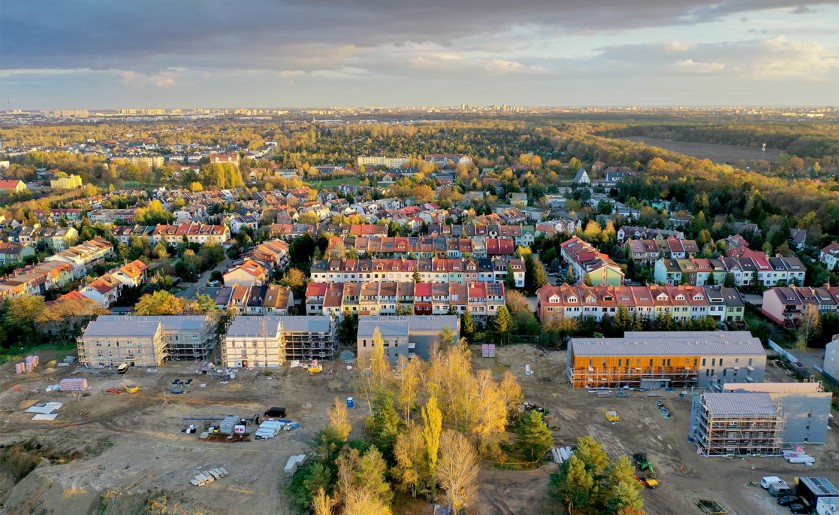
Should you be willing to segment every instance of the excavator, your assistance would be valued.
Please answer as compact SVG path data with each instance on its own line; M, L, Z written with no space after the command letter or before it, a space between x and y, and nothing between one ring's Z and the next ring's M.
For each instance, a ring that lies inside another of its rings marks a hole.
M659 484L656 478L657 477L653 466L648 460L647 453L641 452L633 455L633 460L635 463L636 468L635 475L636 479L648 488L653 489L657 488Z

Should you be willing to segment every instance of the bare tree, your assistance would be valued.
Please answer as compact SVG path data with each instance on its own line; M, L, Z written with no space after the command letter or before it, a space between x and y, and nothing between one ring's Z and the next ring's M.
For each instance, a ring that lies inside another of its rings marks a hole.
M440 443L440 457L438 465L438 473L442 488L446 489L446 497L450 507L455 514L459 513L465 508L475 502L477 495L477 478L479 465L476 450L466 437L455 431L447 430L442 435Z

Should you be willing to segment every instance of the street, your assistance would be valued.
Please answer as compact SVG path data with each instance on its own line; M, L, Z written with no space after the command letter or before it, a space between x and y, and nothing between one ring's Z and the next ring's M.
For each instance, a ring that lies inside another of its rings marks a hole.
M223 261L218 264L215 268L205 271L199 278L197 282L193 283L181 283L182 290L175 295L188 300L195 300L198 293L204 293L208 285L212 271L218 271L225 272L231 263L230 259L226 257Z

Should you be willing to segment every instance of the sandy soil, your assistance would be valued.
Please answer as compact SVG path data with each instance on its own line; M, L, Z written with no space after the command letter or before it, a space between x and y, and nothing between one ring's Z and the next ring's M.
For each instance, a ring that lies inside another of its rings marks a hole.
M282 469L290 455L311 451L308 444L326 422L326 411L337 396L342 403L351 394L350 378L343 365L329 364L335 373L311 376L302 368L274 370L271 377L247 370L228 384L220 384L219 379L195 374L195 365L177 364L159 368L155 374L133 369L126 375L79 373L89 379L92 389L88 397L43 392L76 369L55 368L15 377L11 363L0 366L0 445L31 438L84 450L89 456L63 465L43 464L13 488L0 473L0 512L27 513L138 513L155 504L179 513L288 513ZM528 345L499 349L496 359L474 358L475 366L490 368L499 377L506 369L516 374L527 398L547 407L557 415L549 420L558 445L572 445L580 435L591 434L603 441L610 456L647 451L658 472L661 488L644 492L649 514L700 513L694 502L701 497L717 500L734 514L785 513L761 488L748 486L754 465L754 478L775 474L791 481L794 474L837 476L839 461L835 431L827 445L807 448L817 457L817 466L810 469L788 464L779 458L746 460L700 458L687 438L690 399L679 399L677 392L661 392L662 399L673 412L673 420L663 419L646 393L632 392L628 398L599 398L585 391L570 389L565 374L565 352L546 353ZM556 465L547 464L538 470L515 472L483 468L480 475L480 501L476 514L524 514L552 512L546 496L548 477ZM197 435L180 433L187 417L251 416L277 405L288 407L288 417L301 422L301 428L271 440L234 444L199 441ZM23 410L36 402L53 400L66 403L55 422L34 422ZM199 471L223 465L231 476L204 487L194 487L188 483ZM105 390L127 380L142 387L139 394L108 395ZM193 386L183 395L168 394L173 378L194 378ZM366 409L361 407L350 412L356 433L360 434ZM615 426L605 421L604 410L616 409L622 418ZM772 380L791 380L782 370L769 370ZM412 503L406 512L423 514L421 503ZM534 375L525 375L526 363L534 370Z
M646 392L630 392L627 398L599 398L584 390L572 390L565 375L566 353L542 351L530 346L500 348L496 359L475 358L476 365L490 368L499 373L509 369L520 381L526 398L547 407L557 415L550 422L558 445L572 445L578 437L590 434L605 443L605 449L610 456L646 451L654 465L661 485L657 490L644 490L647 512L654 515L702 513L696 505L699 498L715 499L733 515L789 513L761 488L748 486L753 474L756 482L763 476L776 475L791 482L795 475L824 476L839 480L839 446L835 432L831 431L827 445L808 446L806 450L816 457L816 466L812 468L789 464L780 458L756 458L752 460L721 458L708 459L696 455L694 445L687 440L690 411L690 396L680 400L677 392L657 392L661 398L648 397ZM480 512L484 514L537 513L549 510L546 495L548 476L557 466L550 464L536 471L522 472L491 471L483 474ZM773 381L792 381L786 371L771 366L767 376ZM663 401L673 414L673 419L665 420L655 407L655 400ZM604 412L609 409L617 409L621 420L613 425L606 420ZM529 364L535 374L525 376L525 364Z
M749 147L721 144L674 141L674 140L638 136L622 138L624 139L666 149L675 152L696 157L702 159L706 158L719 163L735 163L740 160L749 162L754 160L763 159L760 147ZM780 150L767 148L764 158L770 161L777 161L780 154Z

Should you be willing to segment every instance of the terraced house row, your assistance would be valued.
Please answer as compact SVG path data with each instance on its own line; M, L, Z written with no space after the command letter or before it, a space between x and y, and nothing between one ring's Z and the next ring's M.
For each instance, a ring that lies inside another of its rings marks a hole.
M457 258L469 256L475 257L514 256L516 248L515 241L511 238L486 238L482 237L470 238L418 237L351 237L333 237L329 243L328 252L342 248L346 249L354 248L360 256L401 257L423 258L442 257Z
M496 314L499 308L505 305L505 284L496 282L440 283L424 283L380 281L362 283L353 282L337 283L312 282L307 285L306 296L306 315L325 315L340 318L347 314L370 315L437 315L470 313L477 322L485 323Z
M564 284L560 286L545 285L537 291L537 309L543 323L568 318L580 319L588 316L600 321L604 315L615 316L620 306L625 306L630 315L638 315L646 319L654 319L667 313L677 321L696 320L709 317L725 322L742 322L744 314L744 301L737 289L721 287L673 286L669 285L661 286L571 286Z
M121 242L128 243L131 237L135 236L148 239L153 245L161 241L169 245L177 245L185 239L190 243L203 245L210 243L216 243L220 245L230 239L230 229L224 225L208 225L196 223L185 223L177 225L135 226L114 226L114 235Z
M523 260L517 258L496 257L479 259L473 258L452 259L442 258L418 259L376 259L372 258L315 260L311 267L312 282L337 283L381 281L414 282L416 278L423 283L448 282L462 284L473 282L504 282L509 269L513 274L516 287L524 287L525 267Z
M706 285L712 276L715 284L722 284L730 274L735 286L747 286L756 285L771 286L797 284L803 284L807 269L797 257L768 257L764 252L758 252L745 248L731 250L729 257L702 259L660 259L655 263L654 274L656 282L671 284L688 283L694 285Z

